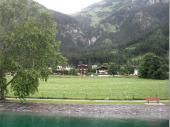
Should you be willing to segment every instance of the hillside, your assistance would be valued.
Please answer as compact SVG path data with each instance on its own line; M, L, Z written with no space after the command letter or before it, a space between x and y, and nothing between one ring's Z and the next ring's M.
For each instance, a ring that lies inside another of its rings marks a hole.
M58 32L57 37L61 43L61 50L64 55L69 59L69 63L75 65L82 63L97 64L101 64L107 62L114 62L120 64L125 64L130 63L136 65L138 65L141 56L148 52L153 52L165 59L169 58L168 57L169 29L169 8L167 0L161 0L154 3L150 0L104 0L86 8L80 12L74 15L67 15L57 12L49 10L53 13L54 18L58 25Z

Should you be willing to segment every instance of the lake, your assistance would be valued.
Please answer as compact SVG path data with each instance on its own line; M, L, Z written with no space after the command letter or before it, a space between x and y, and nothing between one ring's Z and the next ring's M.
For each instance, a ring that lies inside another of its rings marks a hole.
M68 117L64 117L54 116L46 114L47 115L41 114L27 113L9 112L0 112L0 127L168 127L169 125L169 124L168 120L146 120L128 119L113 119L91 118L86 118Z

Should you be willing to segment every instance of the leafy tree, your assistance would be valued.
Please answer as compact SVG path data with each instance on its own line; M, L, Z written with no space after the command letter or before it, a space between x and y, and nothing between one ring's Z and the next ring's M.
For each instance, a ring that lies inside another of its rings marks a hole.
M98 68L92 68L92 66L90 64L88 67L88 73L92 74L95 73L96 73L96 69Z
M168 72L169 69L167 64L165 64L161 65L161 67L154 73L154 77L156 77L158 79L168 79L168 75L169 77Z
M109 63L109 73L113 75L117 74L118 70L119 70L119 66L114 63Z
M126 66L120 66L119 70L119 74L123 75L128 74L128 70L127 70Z
M38 89L39 80L40 78L46 81L48 77L49 67L53 67L59 63L64 61L64 59L59 52L59 44L56 40L56 25L50 15L44 10L40 9L36 3L29 0L14 0L10 1L6 0L2 0L0 3L0 63L0 99L5 99L5 93L7 90L8 85L10 85L12 90L17 97L23 98L31 94L35 93ZM6 73L11 73L11 80L7 81Z
M129 66L126 66L128 74L133 74L135 69L133 66L127 65Z
M161 58L152 53L146 53L148 54L144 55L142 62L139 68L140 77L145 78L159 79L163 79L167 78L168 67L165 65L164 64L161 59Z

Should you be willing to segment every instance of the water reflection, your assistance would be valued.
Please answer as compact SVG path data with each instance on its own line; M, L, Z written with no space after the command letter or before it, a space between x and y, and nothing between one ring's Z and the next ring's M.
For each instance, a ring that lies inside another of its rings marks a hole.
M168 127L168 120L127 120L113 119L115 120L109 119L99 119L81 118L65 117L61 117L45 115L40 115L35 114L8 112L0 112L0 127Z

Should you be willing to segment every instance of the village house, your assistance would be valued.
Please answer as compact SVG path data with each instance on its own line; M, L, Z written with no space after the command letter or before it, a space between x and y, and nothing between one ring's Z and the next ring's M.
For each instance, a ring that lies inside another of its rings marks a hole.
M100 67L96 69L96 74L100 76L100 75L103 76L101 75L105 76L103 75L109 75L108 70L108 68L103 66Z
M80 64L82 65L78 65L80 75L87 75L88 71L88 65L84 64Z

